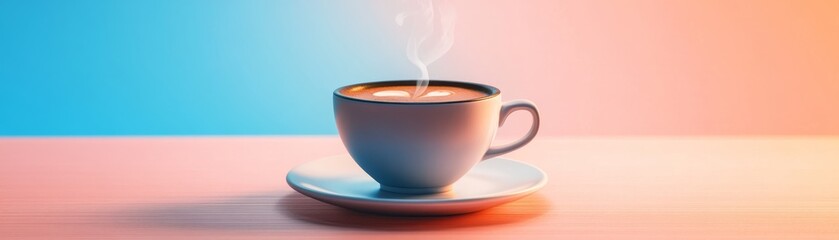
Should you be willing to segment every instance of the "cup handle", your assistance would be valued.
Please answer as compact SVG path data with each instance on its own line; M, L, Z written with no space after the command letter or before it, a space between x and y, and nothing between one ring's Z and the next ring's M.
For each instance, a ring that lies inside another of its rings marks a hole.
M503 103L500 112L499 127L503 126L506 119L511 113L520 110L525 110L531 113L533 119L531 127L527 134L522 138L512 143L500 146L491 146L487 151L483 158L483 160L489 159L497 156L502 155L522 147L534 139L539 129L540 122L538 110L533 102L526 100L515 100Z

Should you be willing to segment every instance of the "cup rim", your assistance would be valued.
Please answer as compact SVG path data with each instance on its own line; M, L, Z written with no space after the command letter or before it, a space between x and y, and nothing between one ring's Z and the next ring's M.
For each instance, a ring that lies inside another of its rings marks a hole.
M446 86L461 87L485 92L489 95L472 99L452 101L434 102L402 102L380 101L353 97L342 94L340 91L344 89L360 87L374 87L386 85L401 85L414 83L418 80L389 80L358 83L344 86L337 88L333 93L334 96L348 100L371 103L403 105L431 105L452 104L473 102L477 102L493 98L500 95L501 91L497 88L489 85L478 83L461 81L429 79L429 85Z

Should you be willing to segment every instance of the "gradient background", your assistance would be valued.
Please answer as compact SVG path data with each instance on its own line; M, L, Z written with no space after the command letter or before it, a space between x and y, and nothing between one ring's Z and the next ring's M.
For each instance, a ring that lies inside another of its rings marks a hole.
M335 134L331 105L331 91L340 86L356 82L417 77L419 73L403 56L408 32L394 24L395 14L413 8L412 1L210 1L206 0L144 1L70 1L0 0L0 135L166 135ZM529 98L539 105L543 119L542 135L632 135L839 134L839 1L612 1L454 1L458 14L455 44L451 52L430 67L432 78L465 80L493 84L503 90L504 99ZM525 114L515 114L501 134L520 134L529 122Z

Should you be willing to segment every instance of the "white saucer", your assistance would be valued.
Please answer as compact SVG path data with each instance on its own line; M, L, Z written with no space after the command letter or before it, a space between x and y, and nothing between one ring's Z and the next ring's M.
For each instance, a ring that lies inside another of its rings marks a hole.
M321 201L338 206L361 211L398 215L447 215L460 214L478 211L516 200L532 193L543 187L547 181L547 175L536 167L526 163L500 158L483 161L453 185L453 191L444 193L425 195L404 195L379 190L379 184L370 177L347 155L339 155L311 161L294 168L287 174L286 181L295 190L305 195Z

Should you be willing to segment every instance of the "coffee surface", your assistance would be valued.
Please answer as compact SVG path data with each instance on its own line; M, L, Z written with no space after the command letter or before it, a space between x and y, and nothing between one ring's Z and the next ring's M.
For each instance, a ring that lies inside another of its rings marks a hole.
M450 86L437 86L431 85L419 96L413 96L417 86L403 86L400 85L396 86L361 87L342 89L340 93L350 97L368 100L390 102L444 102L461 101L479 98L490 95L484 92L472 89Z

